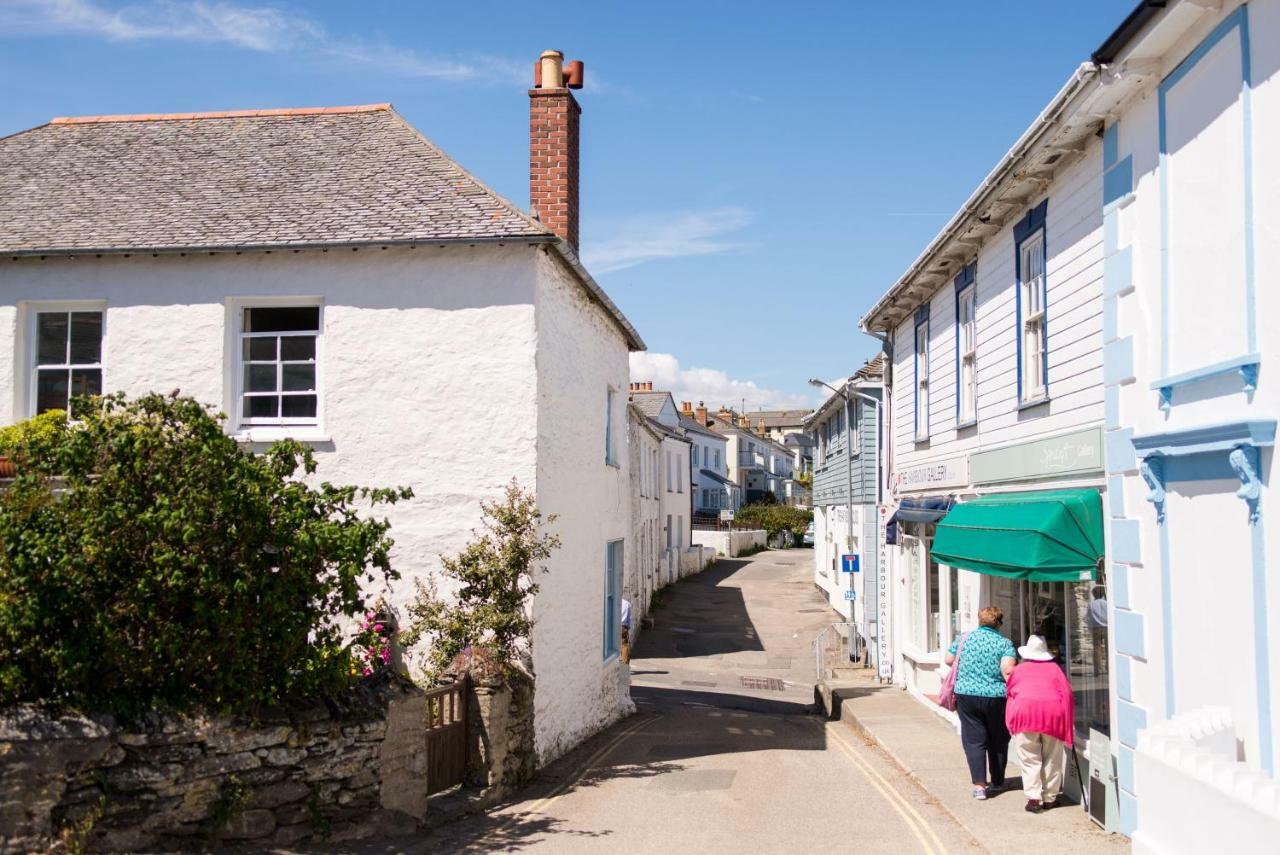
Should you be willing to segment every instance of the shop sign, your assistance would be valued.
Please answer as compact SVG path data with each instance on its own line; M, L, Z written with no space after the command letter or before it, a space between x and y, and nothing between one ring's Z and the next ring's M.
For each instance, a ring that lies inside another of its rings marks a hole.
M860 572L859 563L859 556L856 554L844 554L842 557L842 572L847 573L855 573Z
M878 539L876 631L878 676L883 679L892 677L892 667L889 637L890 633L888 552L885 536L885 529L890 511L889 506L882 505L878 506Z
M894 477L895 490L902 492L920 491L939 488L968 486L969 482L969 458L965 456L914 465L899 468Z
M1103 451L1102 428L1095 427L1062 435L971 454L972 475L975 485L1098 472L1103 470Z

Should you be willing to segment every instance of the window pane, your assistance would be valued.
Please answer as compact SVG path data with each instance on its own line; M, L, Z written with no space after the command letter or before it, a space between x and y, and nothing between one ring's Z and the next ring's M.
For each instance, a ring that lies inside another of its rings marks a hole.
M243 413L245 418L273 418L278 416L278 407L279 399L275 396L244 397Z
M67 356L68 313L39 313L37 317L37 364L65 364Z
M272 392L277 390L276 379L277 366L273 364L262 365L258 364L250 364L245 366L245 391L252 392Z
M280 339L281 360L292 361L313 360L315 356L315 347L316 339L312 336L287 336Z
M74 369L70 372L71 376L70 396L91 396L100 395L102 391L102 369Z
M283 364L282 369L282 391L307 391L315 389L315 364Z
M245 309L244 328L245 332L272 332L314 330L318 331L319 317L319 306L309 306L307 307L262 307Z
M317 395L288 395L282 397L282 410L281 415L286 418L315 418L317 411Z
M276 347L277 339L273 337L265 337L263 338L245 338L243 351L245 360L262 361L276 361Z
M65 369L39 370L37 381L37 395L36 410L37 414L52 410L66 410L68 401L68 373Z
M102 314L98 312L73 312L71 316L70 341L70 364L98 364L101 360Z

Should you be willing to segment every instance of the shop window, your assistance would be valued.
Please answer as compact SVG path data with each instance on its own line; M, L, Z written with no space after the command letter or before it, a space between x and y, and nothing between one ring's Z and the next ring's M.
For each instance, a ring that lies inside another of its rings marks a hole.
M943 622L941 618L941 594L938 563L931 558L929 542L918 537L906 537L903 542L908 554L910 619L909 624L911 645L923 653L936 653L941 649Z

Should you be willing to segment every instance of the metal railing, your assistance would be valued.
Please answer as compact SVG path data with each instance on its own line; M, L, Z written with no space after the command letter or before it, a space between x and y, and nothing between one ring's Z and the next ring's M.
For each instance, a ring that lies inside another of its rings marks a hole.
M826 627L814 638L815 666L816 680L823 680L834 676L837 668L850 668L859 663L863 657L864 646L853 622L837 622Z
M738 464L740 467L761 468L765 468L765 461L764 456L761 452L740 451L738 454Z

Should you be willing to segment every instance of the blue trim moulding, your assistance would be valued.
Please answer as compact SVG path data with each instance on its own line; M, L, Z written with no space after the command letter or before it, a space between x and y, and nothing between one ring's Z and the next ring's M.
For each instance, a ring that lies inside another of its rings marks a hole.
M1138 731L1147 727L1147 714L1145 709L1136 705L1121 701L1116 705L1118 731L1120 744L1133 748L1137 747Z
M1250 395L1256 388L1261 356L1254 352L1181 374L1164 377L1151 383L1151 388L1158 391L1160 395L1160 409L1167 411L1172 404L1173 392L1175 388L1233 372L1239 371L1242 381L1242 391Z
M1135 754L1134 750L1125 746L1120 746L1117 761L1117 772L1118 782L1121 789L1131 793L1135 791Z
M1047 217L1047 208L1048 200L1047 198L1028 211L1026 215L1014 225L1014 237L1016 242L1021 242L1038 230L1044 227Z
M1131 568L1123 563L1119 563L1112 561L1109 578L1111 595L1113 600L1113 605L1118 608L1131 608L1132 602L1130 596L1129 587Z
M1122 199L1132 191L1133 183L1132 157L1128 156L1114 166L1107 169L1103 178L1103 202L1104 206Z
M1109 169L1117 163L1119 148L1118 133L1119 127L1118 123L1114 123L1104 129L1103 136L1103 163L1104 169Z
M1119 832L1126 836L1132 838L1137 829L1138 799L1130 793L1120 790L1118 802L1120 817Z
M1144 457L1154 455L1175 456L1226 451L1230 451L1242 445L1271 446L1275 443L1277 421L1273 419L1257 419L1203 426L1189 429L1131 437L1134 450Z
M1241 5L1221 22L1158 86L1158 120L1161 256L1160 278L1161 296L1160 330L1161 334L1161 372L1168 376L1170 371L1170 272L1168 259L1170 243L1168 119L1166 102L1168 92L1184 78L1208 52L1234 31L1240 41L1242 141L1244 269L1247 345L1249 356L1169 377L1152 385L1159 391L1159 408L1167 412L1172 404L1172 394L1174 387L1240 369L1245 393L1253 392L1257 382L1258 357L1254 243L1251 91L1252 87L1248 5Z
M1133 284L1133 275L1132 246L1127 246L1106 256L1104 260L1104 297L1111 297L1120 296L1132 290Z
M1119 430L1110 431L1105 434L1104 447L1107 474L1113 474L1132 471L1137 469L1137 459L1132 441L1133 431L1132 427Z
M1132 337L1125 337L1111 342L1104 345L1104 385L1113 386L1129 382L1135 379L1134 366L1134 350Z
M1112 519L1110 526L1110 553L1113 560L1119 562L1127 564L1142 564L1140 528L1140 521L1135 519Z
M1133 701L1132 676L1132 660L1126 656L1120 655L1115 657L1114 664L1117 694L1121 700Z
M976 268L976 261L965 266L954 279L954 308L955 320L954 339L956 373L955 392L956 431L976 425L976 417L965 422L961 422L960 417L962 372L961 367L960 343L961 337L960 326L961 322L960 309L961 296L970 288L974 288L974 311L976 317ZM975 399L974 405L975 413L977 408ZM976 336L976 320L975 316L975 334Z
M1115 641L1115 648L1118 653L1141 659L1146 659L1145 643L1145 621L1141 613L1125 610L1114 611L1115 625L1113 633Z

